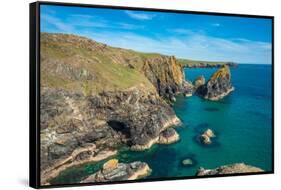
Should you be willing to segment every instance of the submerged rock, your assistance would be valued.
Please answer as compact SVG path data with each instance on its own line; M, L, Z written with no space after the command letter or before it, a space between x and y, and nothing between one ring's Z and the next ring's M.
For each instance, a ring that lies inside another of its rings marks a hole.
M261 169L260 168L249 165L247 165L243 163L236 163L234 164L221 166L217 168L213 169L208 169L200 168L198 171L196 175L198 176L215 175L233 174L250 173L257 172L261 172L265 171Z
M217 100L221 99L226 96L231 92L235 89L234 88L231 83L231 74L228 66L226 65L224 65L214 73L208 81L207 83L199 87L198 88L196 91L197 94L205 99L212 100Z
M183 160L182 161L182 165L187 166L193 165L193 163L192 159L188 158L187 158Z
M204 131L204 133L199 136L200 141L205 144L210 144L212 143L211 138L215 137L215 135L211 129L206 129L208 130Z
M152 171L146 163L138 161L130 163L118 163L118 160L114 159L115 160L110 160L104 164L102 169L95 173L82 180L81 183L100 182L114 181L133 180L142 178L147 176L150 175L151 171Z

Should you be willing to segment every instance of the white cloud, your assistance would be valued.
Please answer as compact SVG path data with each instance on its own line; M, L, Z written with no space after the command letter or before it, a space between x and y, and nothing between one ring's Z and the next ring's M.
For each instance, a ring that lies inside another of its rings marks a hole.
M151 14L139 13L135 11L125 11L126 14L130 17L134 19L141 20L150 20L156 15Z
M240 63L271 63L271 43L255 41L250 41L252 40L238 38L234 39L225 39L206 35L204 32L188 30L179 28L177 29L170 29L167 35L160 34L156 37L150 37L137 34L133 32L136 29L140 29L144 27L127 23L112 23L110 24L104 20L89 16L84 16L86 18L78 20L82 17L76 15L77 21L72 17L63 22L63 21L51 15L46 14L42 14L42 20L51 25L57 30L66 33L71 33L92 38L92 39L112 46L130 49L145 52L154 52L169 55L175 55L175 57L201 60L218 61L232 61ZM101 28L103 32L93 32L92 27ZM89 28L81 28L81 26ZM119 29L112 31L115 28Z
M200 60L213 61L232 61L240 63L260 63L267 64L271 63L271 43L238 39L234 39L228 40L220 38L194 33L180 38L173 36L163 38L159 37L157 39L139 35L128 32L105 32L103 33L84 33L84 35L88 36L95 40L105 43L112 46L130 49L145 52L154 52L169 55L175 55L176 57Z

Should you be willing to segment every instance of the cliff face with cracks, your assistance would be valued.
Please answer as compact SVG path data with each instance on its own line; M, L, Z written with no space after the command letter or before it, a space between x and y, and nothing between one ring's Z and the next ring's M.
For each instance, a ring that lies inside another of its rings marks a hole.
M142 69L145 75L152 83L156 88L160 96L162 96L170 100L172 100L173 99L175 94L181 93L185 93L191 90L191 85L190 85L185 81L183 71L182 73L183 67L179 64L174 56L154 56L156 57L149 58L144 61L144 64Z
M177 63L174 57L154 55L146 55L128 50L110 47L85 38L69 35L42 33L41 38L41 131L41 184L47 184L62 171L67 168L87 162L99 161L117 154L119 146L127 146L134 150L143 150L149 148L156 143L165 143L174 142L179 138L176 132L166 129L181 124L170 106L163 98L170 97L175 94L184 92L187 88L187 84L184 80L181 68Z

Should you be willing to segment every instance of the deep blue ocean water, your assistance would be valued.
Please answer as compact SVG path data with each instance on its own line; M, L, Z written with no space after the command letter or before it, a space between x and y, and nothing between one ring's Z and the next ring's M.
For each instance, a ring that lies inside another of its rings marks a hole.
M223 165L241 162L262 168L267 171L271 171L272 165L272 106L271 65L252 65L241 64L236 68L231 68L232 78L232 83L236 90L222 100L215 102L204 100L196 96L187 98L179 96L173 107L177 115L183 123L183 126L176 129L180 135L181 140L175 144L167 145L154 145L149 151L139 152L123 151L116 157L122 162L130 162L138 160L147 162L153 171L151 175L146 178L158 178L188 176L194 176L199 167L210 168L214 168ZM53 182L58 183L72 183L79 182L81 178L98 170L103 162L98 164L92 163L65 171ZM207 80L216 70L208 68L202 69L185 69L185 73L187 80L193 81L198 75L204 75ZM195 139L201 132L208 128L212 129L216 136L212 145L208 146L204 146ZM192 159L194 164L191 166L184 166L180 163L186 158Z

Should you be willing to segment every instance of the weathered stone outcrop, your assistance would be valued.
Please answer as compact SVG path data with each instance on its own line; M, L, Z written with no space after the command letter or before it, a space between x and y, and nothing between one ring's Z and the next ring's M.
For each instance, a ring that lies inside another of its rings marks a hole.
M199 87L205 84L205 80L204 76L200 75L202 76L198 76L193 83L194 88L195 90Z
M160 56L156 56L145 59L144 64L142 69L145 75L151 82L156 88L160 96L161 96L171 101L175 101L175 95L181 93L185 94L189 94L192 89L192 85L185 81L183 70L183 67L179 64L174 56L162 56L158 55Z
M89 176L80 182L83 183L102 182L113 181L134 180L142 178L147 176L150 175L151 171L152 171L146 163L138 161L130 163L118 163L118 160L109 160L108 162L104 164L103 168L97 172Z
M41 88L41 95L41 179L42 183L46 183L52 178L59 174L59 172L69 167L91 161L99 161L109 157L117 153L118 147L124 145L131 147L139 147L138 150L142 150L151 147L154 143L158 143L159 135L166 134L165 130L172 126L179 125L180 121L170 106L156 94L151 92L145 92L145 89L139 88L133 88L120 92L105 92L97 95L89 96L85 96L79 93L72 93L67 91L45 88Z
M221 99L226 96L231 92L235 89L234 88L231 83L231 74L228 66L226 65L224 65L213 74L206 84L203 85L197 88L196 93L200 96L206 99L211 100L217 100Z
M206 129L208 130L204 131L204 133L199 136L200 143L201 142L204 144L210 144L212 143L211 139L215 137L215 135L211 129Z
M200 168L198 171L196 175L199 176L216 175L233 174L250 173L262 172L265 170L260 169L260 168L244 164L245 163L236 163L234 164L228 165L217 167L219 168L212 169L208 169Z
M169 128L160 133L158 141L159 144L170 144L176 142L180 139L179 135L176 131L176 130L172 128Z
M73 35L41 33L41 40L41 116L40 126L41 146L41 183L46 184L64 170L70 167L92 161L97 162L116 155L120 146L127 146L134 150L143 150L149 148L156 143L171 143L177 141L179 137L175 130L169 128L181 124L170 105L166 102L175 100L175 94L188 92L192 87L184 78L182 68L174 57L155 54L150 55L119 48L114 48L83 37Z

